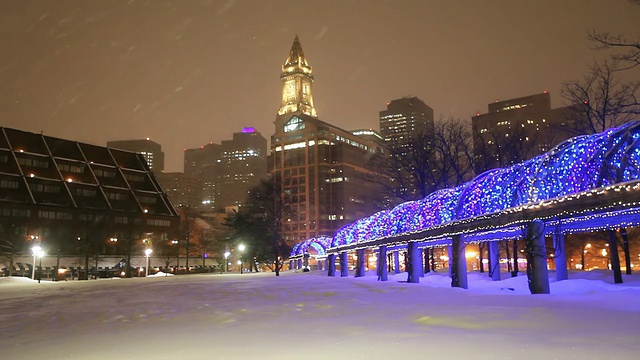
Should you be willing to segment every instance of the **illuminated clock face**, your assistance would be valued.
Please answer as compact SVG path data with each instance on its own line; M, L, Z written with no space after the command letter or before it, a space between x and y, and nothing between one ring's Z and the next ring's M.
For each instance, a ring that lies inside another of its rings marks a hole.
M295 80L288 80L285 86L285 94L288 100L289 99L295 98L296 88Z

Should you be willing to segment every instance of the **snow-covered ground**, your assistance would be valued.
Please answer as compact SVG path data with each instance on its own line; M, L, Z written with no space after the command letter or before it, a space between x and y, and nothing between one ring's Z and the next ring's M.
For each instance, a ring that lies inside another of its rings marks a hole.
M216 274L40 283L21 278L0 278L0 359L314 359L640 359L640 274L624 275L624 284L614 285L609 271L571 272L569 281L551 282L551 295L529 295L525 275L493 283L483 274L469 274L469 290L450 288L450 278L444 273L429 274L418 284L405 284L406 274L391 275L389 282L378 282L372 272L363 278L330 278L323 272L297 273L290 271L277 278L271 273L247 274Z

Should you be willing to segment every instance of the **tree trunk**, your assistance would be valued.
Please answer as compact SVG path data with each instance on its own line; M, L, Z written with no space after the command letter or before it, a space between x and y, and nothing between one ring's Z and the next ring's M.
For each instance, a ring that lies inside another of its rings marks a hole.
M622 239L623 239L622 244L623 249L625 258L626 274L630 275L632 274L631 267L630 253L628 235L624 226L620 230L621 235Z
M485 243L479 243L478 247L479 249L479 271L480 273L484 273L484 266L483 262L484 258L483 257L484 248Z
M505 242L506 255L507 263L507 268L508 272L512 273L512 265L510 261L507 260L511 258L509 244L509 242L507 239Z
M616 235L615 230L609 230L609 241L610 253L611 265L614 275L614 282L617 284L623 282L621 274L620 263L617 247L617 239Z
M513 270L511 274L513 278L518 276L519 267L518 264L518 240L514 238L513 243Z

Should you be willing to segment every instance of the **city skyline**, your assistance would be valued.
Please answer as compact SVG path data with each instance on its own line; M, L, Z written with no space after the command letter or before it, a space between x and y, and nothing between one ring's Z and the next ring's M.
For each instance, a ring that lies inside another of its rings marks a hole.
M183 171L183 150L226 139L243 127L252 125L266 137L273 135L281 88L279 76L294 37L298 35L315 75L314 98L319 118L346 129L378 128L378 114L390 100L415 95L434 108L435 118L452 116L466 119L485 110L487 102L550 91L553 108L562 105L560 87L563 81L580 79L594 60L607 58L611 53L593 51L586 35L592 30L623 34L635 41L640 7L621 1L454 2L347 1L322 2L290 2L208 1L183 3L174 1L89 3L73 1L62 4L31 1L0 3L0 28L6 37L0 40L0 73L4 86L0 87L0 116L3 126L104 146L107 140L149 138L161 145L166 155L165 171Z

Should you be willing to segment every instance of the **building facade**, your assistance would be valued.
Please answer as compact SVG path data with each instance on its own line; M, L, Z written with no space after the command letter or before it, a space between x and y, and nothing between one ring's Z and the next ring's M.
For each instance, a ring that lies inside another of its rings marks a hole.
M292 245L309 238L321 235L331 235L342 226L369 215L377 210L372 205L371 196L377 193L377 185L369 179L370 170L366 167L370 158L378 149L378 143L371 140L372 134L365 132L358 135L320 120L314 107L312 87L313 79L311 68L304 56L298 37L296 36L288 58L282 68L282 102L275 121L275 131L271 138L271 153L269 159L270 174L275 178L285 202L289 204L289 211L283 220L282 237L287 244Z
M109 141L107 143L107 147L129 151L138 153L142 155L146 161L150 169L156 173L164 172L164 153L161 148L161 145L147 138L145 139Z
M472 118L472 124L474 151L477 165L475 172L479 173L492 168L508 166L544 153L563 141L573 136L568 129L570 114L573 111L571 107L552 109L550 95L548 92L496 102L488 104L488 114L478 114Z
M57 250L58 254L103 253L107 246L119 246L121 251L130 251L139 243L126 245L145 234L153 234L158 241L165 241L175 234L179 219L176 211L164 191L140 154L113 148L108 148L6 128L0 128L0 233L3 241L9 239L6 244L19 244L24 247L10 250L16 252L25 251L37 240L49 252ZM113 243L113 239L120 239L119 243Z
M162 187L166 192L173 205L176 207L188 207L193 209L197 209L201 206L202 198L202 192L203 186L201 181L197 178L181 172L164 172L166 173L155 174Z
M379 112L380 133L387 145L406 143L413 135L427 131L433 134L434 126L434 111L420 99L416 97L407 97L393 100L387 103L387 109Z
M247 127L240 132L234 132L232 140L225 140L220 144L211 143L195 149L185 149L184 162L185 175L194 177L202 183L202 191L199 209L219 210L229 207L237 207L245 202L249 189L258 183L267 174L267 141L255 128Z

